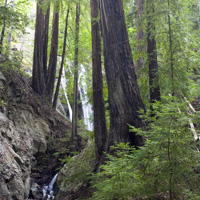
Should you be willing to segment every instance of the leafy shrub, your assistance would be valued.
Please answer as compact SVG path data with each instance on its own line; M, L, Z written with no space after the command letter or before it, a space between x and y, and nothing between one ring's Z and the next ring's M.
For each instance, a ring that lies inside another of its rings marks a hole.
M96 191L91 199L101 200L124 199L134 198L163 199L196 199L199 195L199 176L197 172L199 168L199 154L196 142L194 142L193 134L189 127L189 121L192 117L187 114L187 107L186 103L176 103L174 99L163 97L165 104L155 103L153 107L155 112L153 114L148 112L142 117L147 121L148 125L147 130L137 129L131 126L131 131L136 132L146 138L146 141L144 146L137 150L124 144L121 144L115 147L116 151L115 155L107 155L108 161L101 168L102 171L93 175L92 184Z

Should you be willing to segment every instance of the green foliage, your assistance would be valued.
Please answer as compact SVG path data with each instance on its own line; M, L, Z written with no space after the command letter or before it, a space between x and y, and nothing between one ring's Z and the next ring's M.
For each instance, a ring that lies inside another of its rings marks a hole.
M141 95L144 103L148 108L149 94L148 64L146 48L147 24L147 19L155 23L156 26L155 31L152 30L156 37L158 58L159 74L160 79L159 83L162 95L167 95L172 92L171 87L172 82L170 73L170 55L169 32L168 12L171 20L172 48L174 72L174 82L173 89L176 96L183 96L197 95L200 93L197 93L199 84L193 84L193 80L195 83L199 78L199 45L199 28L198 24L199 16L199 6L197 2L192 0L181 0L177 1L173 0L169 0L169 9L167 0L160 0L148 1L149 4L154 5L154 14L150 12L147 16L147 0L144 5L144 9L140 17L140 21L141 27L144 33L144 37L143 41L137 41L137 33L138 29L137 24L137 7L136 5L137 1L133 1L123 0L126 18L126 22L128 30L130 42L133 54L133 58L135 62L140 58L142 58L144 63L144 68L139 70L138 75ZM136 48L139 44L143 47L141 52Z
M97 189L97 190L93 195L91 199L92 200L108 200L117 199L121 200L124 199L124 200L129 198L127 197L132 197L135 193L139 184L138 180L140 175L135 173L135 171L133 171L133 162L135 149L128 146L130 145L126 144L128 145L122 144L120 144L115 147L113 147L115 150L115 156L107 154L107 159L106 164L101 166L100 172L97 173L93 175L91 183L93 187Z
M166 103L156 103L153 105L154 109L154 113L147 112L143 117L148 125L147 130L138 129L131 126L131 130L135 133L136 132L146 138L145 145L139 149L135 150L134 148L121 144L115 147L116 155L107 155L108 161L101 168L102 171L94 175L92 183L93 187L97 189L92 199L103 199L107 200L118 199L127 199L132 197L142 198L146 196L149 199L155 199L160 196L160 199L164 199L164 195L169 199L196 199L199 194L198 183L199 185L199 176L197 172L199 169L199 154L197 145L194 140L193 134L189 127L189 120L193 118L187 114L187 104L182 102L177 103L174 99L162 97Z
M6 26L11 26L11 24L14 28L15 29L22 30L23 26L28 23L28 20L26 15L22 9L20 11L20 6L25 6L21 4L23 3L17 3L16 7L17 9L18 10L14 10L14 8L12 4L8 4L5 8L5 5L0 5L0 26L2 26L5 22Z
M7 103L3 100L0 99L0 108L7 105ZM1 91L1 86L0 89Z
M2 56L2 61L1 59L0 65L4 70L7 73L9 73L9 71L14 69L20 71L21 67L22 59L23 59L22 52L18 51L13 51L9 52L8 54L8 52Z

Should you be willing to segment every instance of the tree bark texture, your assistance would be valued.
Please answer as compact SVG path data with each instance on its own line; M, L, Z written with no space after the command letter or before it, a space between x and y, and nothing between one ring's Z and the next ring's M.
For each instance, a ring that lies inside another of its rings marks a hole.
M74 68L74 82L73 105L73 109L72 126L72 130L71 141L73 145L74 143L74 138L77 133L77 129L78 113L78 57L79 35L79 31L80 13L80 5L78 2L76 5L76 22L75 39L75 51Z
M58 41L58 35L59 19L59 15L58 6L55 2L54 5L54 9L52 29L51 47L51 50L49 59L49 63L47 79L46 92L47 97L50 102L52 101L53 93L54 89L55 77L56 73L57 59Z
M102 67L101 64L101 41L100 32L99 15L99 11L98 0L91 0L91 16L92 20L91 24L92 30L92 55L93 77L93 100L94 122L94 127L95 145L96 161L100 163L101 163L103 156L103 152L105 152L106 151L107 139L106 116L105 118L105 107L103 89Z
M142 123L141 119L138 112L142 109L144 109L144 106L142 102L135 72L134 67L128 35L126 27L123 6L121 0L100 0L100 8L101 20L102 32L104 47L104 55L105 67L108 85L109 100L110 118L110 127L109 140L108 142L109 146L118 143L125 142L123 143L129 142L133 145L139 146L143 144L143 139L135 134L129 132L129 128L128 123L136 127L141 127Z
M53 108L56 109L58 97L60 85L62 76L62 73L64 65L65 56L66 44L67 32L68 26L68 22L69 8L68 8L67 12L65 28L64 40L63 47L62 58L61 65L59 73L59 76L56 89L53 103Z
M149 74L149 83L150 99L150 103L155 103L153 102L158 101L161 99L160 96L159 77L158 72L157 51L155 34L155 23L153 18L152 20L149 16L148 18L147 31L147 50L148 56ZM154 18L154 8L152 7L154 5L152 5L148 7L147 8L147 12L148 16L150 13ZM151 1L150 3L152 4ZM152 110L152 105L151 108Z
M137 52L143 52L145 48L143 43L142 45L142 41L144 38L144 32L141 26L141 16L143 12L144 8L144 0L138 0L137 3L137 39L138 43L137 48ZM136 62L136 67L135 65L136 73L137 73L139 69L143 68L144 66L144 61L142 57L139 57L137 61Z
M44 26L45 20L43 12L41 7L40 6L43 1L41 1L37 3L36 23L35 28L35 36L34 47L33 66L32 85L34 91L39 94L42 95L46 94L45 93L45 80L43 67L44 65L44 56L43 52L44 40L43 42L44 34Z
M47 4L49 4L46 12L44 16L45 20L44 29L44 44L43 48L44 54L44 61L43 61L44 63L43 68L45 80L46 83L47 79L47 66L48 54L47 56L48 52L47 54L48 50L48 42L49 28L49 24L50 8L50 3ZM44 0L46 1L48 0Z

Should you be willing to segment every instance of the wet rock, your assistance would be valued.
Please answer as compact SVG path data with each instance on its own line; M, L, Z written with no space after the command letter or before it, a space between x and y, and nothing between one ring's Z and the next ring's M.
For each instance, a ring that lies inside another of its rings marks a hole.
M31 187L31 197L34 199L41 199L42 197L41 193L41 189L39 185L35 182L34 182Z
M80 192L82 192L82 188L84 191L87 186L88 180L87 174L91 173L94 168L95 164L94 147L94 143L90 140L89 140L85 149L79 154L73 157L71 162L67 164L65 164L61 170L59 172L58 177L56 182L57 190L58 190L56 195L55 200L74 199L75 199L74 196L78 197Z
M12 71L13 74L0 73L0 200L22 200L30 198L37 198L32 196L37 196L37 190L31 197L29 192L34 193L34 188L38 187L30 183L36 183L41 186L46 183L50 175L53 174L56 168L60 167L60 162L57 158L52 156L57 151L62 147L66 148L66 143L62 142L57 142L57 139L61 139L66 136L66 130L70 130L71 126L62 115L50 108L45 99L33 92L29 84L27 84L25 79L18 72Z

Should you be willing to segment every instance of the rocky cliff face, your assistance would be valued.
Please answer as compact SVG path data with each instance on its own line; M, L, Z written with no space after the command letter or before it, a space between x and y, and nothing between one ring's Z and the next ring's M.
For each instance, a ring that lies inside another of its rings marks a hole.
M49 149L49 138L53 137L57 139L62 137L66 134L66 130L70 130L70 125L65 118L58 113L50 109L50 108L40 97L33 93L27 81L17 72L8 73L5 69L0 72L0 200L21 200L28 199L32 194L31 198L34 197L34 190L33 185L38 182L37 177L39 172L45 174L45 171L52 171L56 166L56 158L52 157L50 153L47 156ZM41 166L41 159L46 158L46 166ZM53 167L49 168L49 164L53 159L54 161ZM61 147L58 141L57 148L61 148ZM41 180L39 184L43 184Z
M48 124L42 119L34 117L28 110L17 110L17 109L8 115L12 120L2 113L0 113L0 163L1 161L0 170L0 196L4 197L7 200L14 199L18 199L20 200L28 198L30 193L31 183L30 179L31 175L31 168L37 165L37 157L34 156L38 153L45 154L47 147L46 137L50 132Z

